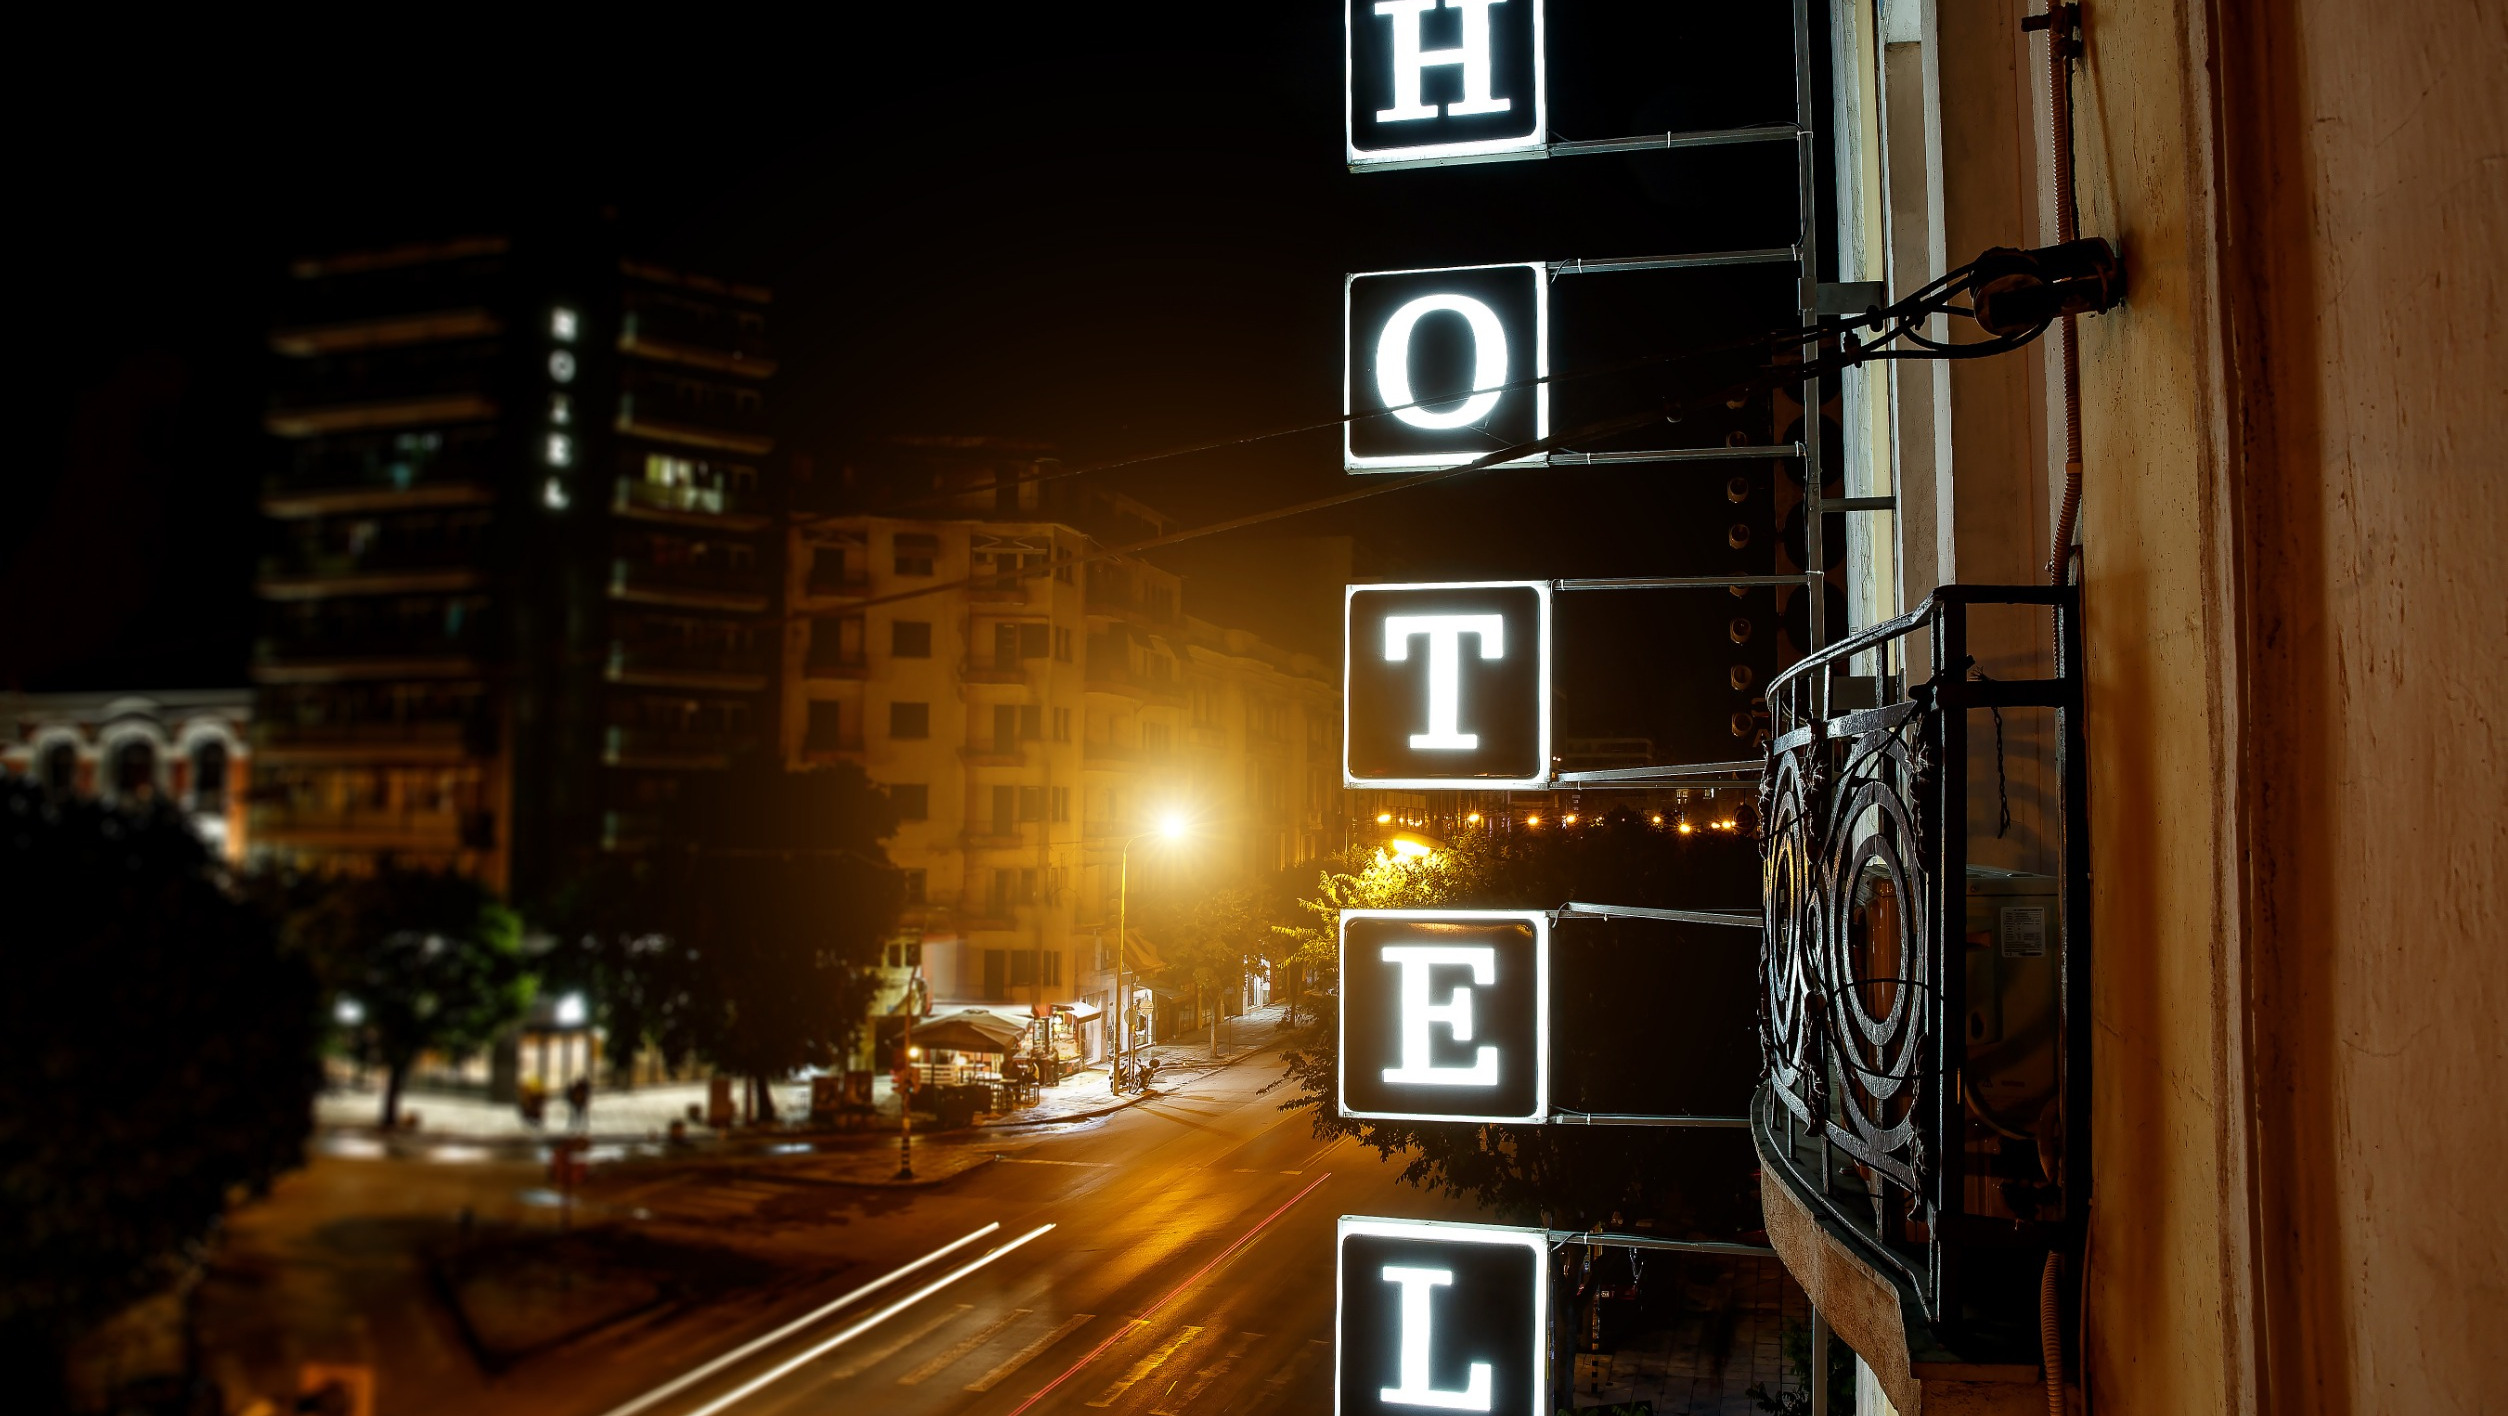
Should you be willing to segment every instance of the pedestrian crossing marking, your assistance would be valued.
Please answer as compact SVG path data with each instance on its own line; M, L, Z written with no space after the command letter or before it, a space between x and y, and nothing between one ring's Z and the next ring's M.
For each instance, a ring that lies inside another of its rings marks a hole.
M1018 1320L1028 1315L1033 1310L1020 1308L960 1341L899 1379L899 1385L917 1385L957 1362L981 1345L991 1340Z
M1156 1370L1180 1349L1198 1337L1204 1330L1198 1326L1186 1326L1157 1348L1134 1363L1132 1367L1095 1400L1086 1404L1093 1408L1106 1408Z
M1152 1416L1181 1416L1213 1381L1231 1369L1235 1362L1264 1334L1241 1331L1236 1342L1218 1359L1195 1374L1194 1382L1179 1396L1175 1396L1154 1408Z
M970 1393L987 1391L1094 1318L1095 1314L1079 1313L1073 1315L1051 1331L1032 1342L1008 1359L965 1387Z
M972 1305L960 1304L953 1309L938 1312L919 1325L911 1328L882 1345L856 1354L827 1374L834 1379L849 1378L870 1368L942 1325L972 1310Z

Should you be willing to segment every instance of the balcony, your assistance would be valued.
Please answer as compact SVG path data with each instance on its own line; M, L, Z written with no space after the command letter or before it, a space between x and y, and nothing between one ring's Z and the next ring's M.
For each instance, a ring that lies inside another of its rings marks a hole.
M443 852L489 848L493 843L493 818L489 813L452 810L420 810L385 807L356 808L320 807L278 803L254 805L250 814L252 838L259 844L321 850L397 850Z
M1092 741L1083 744L1083 766L1089 770L1159 768L1172 766L1176 756L1171 748L1125 745Z
M764 527L770 520L762 499L755 491L735 491L720 485L708 486L657 483L640 477L622 476L615 479L611 510L619 516L667 523L718 527L730 531L750 531Z
M806 678L824 680L858 682L867 680L870 674L867 660L859 654L821 656L813 652L805 661L803 672Z
M260 684L317 683L364 679L449 679L477 677L492 649L494 616L486 606L455 604L436 614L326 613L316 617L283 619L256 646L253 676ZM396 605L391 600L349 600L275 606L281 612L379 609Z
M254 725L253 737L256 760L268 764L318 764L372 761L399 762L454 762L495 752L495 734L488 725L457 717L453 718L304 721L293 722L258 719Z
M652 643L612 643L604 677L610 682L628 685L751 693L763 690L767 681L764 653L756 649L727 649L717 646Z
M1014 659L1006 662L998 660L970 661L962 665L960 671L961 681L965 683L995 685L1024 685L1030 681L1026 661Z
M969 766L1020 767L1026 765L1026 744L1018 742L1011 743L969 744L959 749L959 757Z
M616 601L754 613L762 612L768 606L763 577L753 569L698 563L669 564L620 558L613 560L608 596Z
M2020 1409L2037 1389L2039 1283L2051 1252L2077 1284L2090 1172L2087 848L2077 592L2066 588L1943 586L1911 614L1861 632L1780 674L1768 687L1774 737L1762 790L1765 941L1761 1007L1765 1078L1751 1116L1771 1243L1903 1411L1959 1397L1978 1410ZM2061 862L2059 875L2026 875L1971 866L1971 816L1997 835L1998 784L1972 781L1972 733L2001 772L2004 718L2051 722L2059 796L2033 827ZM1970 617L1975 606L2048 606L2058 629L2053 677L1995 680L1971 673ZM1910 684L1904 652L1922 633L1933 676ZM1869 680L1833 676L1834 668L1877 659L1882 672Z
M994 823L987 826L967 829L960 833L960 844L966 849L1018 849L1026 844L1024 834L1015 826Z

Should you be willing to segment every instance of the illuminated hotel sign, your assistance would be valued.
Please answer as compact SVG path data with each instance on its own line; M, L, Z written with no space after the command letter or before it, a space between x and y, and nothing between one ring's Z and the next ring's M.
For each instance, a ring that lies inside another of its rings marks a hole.
M1343 911L1340 947L1340 1114L1354 1118L1538 1124L1547 1118L1548 917L1536 911Z
M1462 161L1541 156L1546 135L1542 0L1346 0L1346 157L1352 166L1399 162Z
M1551 766L1550 587L1542 581L1351 585L1345 592L1344 781L1353 788L1534 788L1546 784Z
M1354 274L1345 279L1345 413L1357 415L1344 424L1344 466L1351 472L1389 472L1461 465L1503 447L1548 435L1548 385L1512 386L1548 376L1548 282L1540 262L1482 266Z
M1470 1412L1501 1416L1546 1416L1547 1234L1537 1229L1343 1216L1337 1232L1335 1416L1412 1416L1424 1412Z

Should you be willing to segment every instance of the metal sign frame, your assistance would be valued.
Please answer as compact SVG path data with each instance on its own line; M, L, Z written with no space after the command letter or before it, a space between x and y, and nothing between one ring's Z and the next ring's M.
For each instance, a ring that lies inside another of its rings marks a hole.
M1359 378L1358 337L1354 324L1353 298L1359 281L1412 276L1445 275L1487 271L1524 270L1534 285L1534 328L1529 339L1534 367L1529 375L1509 371L1508 385L1527 378L1540 379L1529 389L1513 389L1499 395L1501 399L1529 391L1533 401L1533 440L1550 435L1550 263L1539 261L1510 261L1454 266L1345 273L1343 290L1344 354L1342 445L1343 471L1355 474L1388 474L1460 466L1486 454L1481 451L1436 452L1413 455L1367 455L1355 451ZM1503 466L1542 466L1544 457L1535 454Z
M1357 27L1364 9L1373 20L1376 7L1368 0L1344 0L1345 19L1344 46L1345 74L1344 97L1345 160L1352 171L1387 165L1411 166L1542 157L1547 155L1546 52L1544 0L1498 0L1498 2L1531 6L1532 53L1530 66L1533 88L1529 129L1521 135L1489 139L1414 144L1396 148L1360 149L1358 137ZM1468 7L1446 0L1446 7L1464 11ZM1488 19L1483 5L1483 24Z
M1485 1245L1526 1250L1531 1260L1529 1351L1532 1387L1525 1396L1528 1412L1550 1412L1549 1232L1545 1229L1422 1220L1395 1220L1345 1215L1338 1218L1335 1243L1333 1411L1339 1416L1346 1411L1341 1399L1349 1350L1344 1264L1350 1238L1371 1237L1439 1244ZM1492 1409L1505 1409L1492 1391Z
M1343 784L1346 789L1375 790L1530 790L1546 788L1552 780L1554 759L1552 655L1554 581L1491 580L1477 581L1358 584L1345 585L1342 748ZM1477 589L1533 589L1538 599L1538 770L1530 776L1509 778L1410 777L1396 778L1361 778L1353 775L1350 759L1352 699L1349 690L1353 649L1349 629L1354 598L1361 593Z

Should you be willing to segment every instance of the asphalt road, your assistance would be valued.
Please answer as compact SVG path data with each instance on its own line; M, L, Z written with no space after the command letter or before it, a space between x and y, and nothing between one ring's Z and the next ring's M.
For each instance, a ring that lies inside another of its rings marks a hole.
M1351 1143L1318 1144L1303 1113L1282 1113L1277 1057L1265 1054L1098 1122L995 1142L1004 1159L929 1190L890 1192L850 1222L858 1259L816 1291L698 1340L650 1344L577 1367L564 1398L534 1403L564 1416L605 1416L627 1405L635 1416L818 1416L822 1413L1229 1413L1310 1412L1331 1409L1333 1232L1340 1214L1473 1219L1472 1208L1398 1183L1399 1165ZM859 1291L988 1224L1000 1227L870 1291Z

